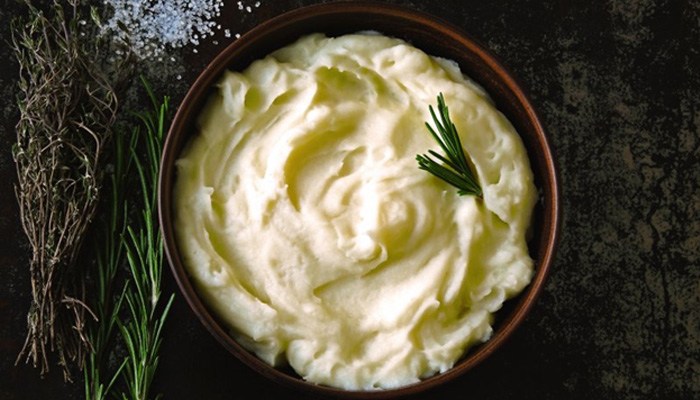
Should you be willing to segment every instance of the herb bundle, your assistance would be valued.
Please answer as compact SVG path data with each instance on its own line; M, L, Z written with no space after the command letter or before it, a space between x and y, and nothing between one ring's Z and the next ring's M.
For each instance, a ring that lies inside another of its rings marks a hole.
M429 110L436 128L437 132L426 121L425 125L433 137L444 151L446 157L432 150L427 151L431 155L444 164L439 163L428 155L423 154L416 157L420 169L428 172L457 188L459 195L469 195L482 196L482 190L468 162L457 130L449 115L449 111L441 92L437 98L437 106L440 117L435 114L433 107L429 105Z
M128 239L126 247L126 253L131 275L125 293L128 315L125 322L118 320L119 329L128 354L125 370L125 378L128 394L122 394L122 399L149 399L150 386L158 364L158 356L163 326L173 300L173 294L162 308L160 304L161 288L161 279L164 254L162 235L157 223L157 189L160 161L166 129L166 117L169 101L167 97L159 103L146 81L143 81L154 108L152 112L137 114L145 130L144 140L146 157L140 158L132 148L132 155L138 176L142 202L133 208L141 211L136 221L127 227ZM134 133L138 135L138 128Z
M99 400L107 398L117 384L122 391L120 398L138 400L149 398L151 383L158 365L158 354L163 326L173 300L172 294L164 305L160 303L163 256L163 244L156 217L157 197L157 182L169 104L168 97L158 102L146 80L141 79L153 106L151 111L135 114L138 121L129 135L116 135L114 139L113 166L110 176L110 193L106 212L100 220L101 235L96 236L97 261L95 279L96 295L93 301L97 320L89 324L88 335L93 346L84 371L86 399ZM116 367L110 368L108 361L112 356L120 357L119 344L125 350L126 356ZM135 183L140 190L129 195Z
M157 176L164 137L168 98L158 103L147 82L142 80L155 109L136 115L138 121L131 134L113 134L118 111L118 93L132 75L132 60L128 41L107 42L99 35L100 23L96 10L90 10L92 23L82 19L82 0L53 1L45 13L25 0L29 11L27 19L12 21L12 44L20 69L19 121L16 126L17 141L12 150L19 177L15 192L19 204L21 222L32 250L29 268L33 299L28 314L28 334L16 362L30 362L44 374L49 370L49 360L54 354L67 380L72 380L72 368L83 369L86 399L105 399L117 384L121 385L121 397L125 399L147 399L157 363L162 329L173 297L164 305L159 302L163 256L162 241L155 217ZM109 176L105 214L101 215L89 257L81 249L89 228L96 215L105 172ZM137 199L127 196L135 177L141 194ZM107 58L109 45L118 47L118 58ZM114 357L125 357L115 368L108 364ZM109 152L112 156L111 164L106 164Z
M113 372L109 367L109 359L113 355L116 342L117 322L124 298L124 290L116 291L124 284L116 280L123 265L125 249L123 238L126 232L128 212L125 195L129 192L129 177L138 139L138 135L132 135L128 142L125 135L115 134L113 140L111 167L108 173L105 197L103 201L106 207L97 220L96 234L92 236L92 248L95 252L95 266L91 269L92 295L87 298L96 318L87 322L87 336L92 346L86 360L84 371L85 400L101 400L106 399L126 363L122 362Z
M28 314L28 334L17 361L24 359L40 369L43 376L49 369L49 355L54 352L67 380L71 380L70 365L82 366L89 342L85 336L85 318L89 311L84 302L85 287L75 262L87 229L95 213L101 184L100 165L106 143L110 136L118 107L117 94L97 56L99 44L82 30L85 24L80 15L78 0L69 1L67 10L56 0L47 14L28 3L29 16L25 21L13 21L12 45L19 65L19 103L20 119L16 126L17 140L13 150L18 179L15 191L19 205L21 222L32 250L29 269L33 299Z

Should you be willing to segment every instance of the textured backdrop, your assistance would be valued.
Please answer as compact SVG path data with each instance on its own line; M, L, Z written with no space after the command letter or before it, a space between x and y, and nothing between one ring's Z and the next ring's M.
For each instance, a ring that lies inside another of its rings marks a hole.
M700 124L700 3L695 1L659 1L637 0L545 2L529 0L496 2L445 0L434 1L391 1L437 15L457 25L485 45L518 77L540 114L557 157L563 194L563 228L559 250L544 292L525 322L502 348L483 364L443 388L428 392L416 398L465 399L700 399ZM17 69L8 46L10 18L23 10L15 0L3 0L0 15L0 117L0 327L0 399L81 399L82 384L65 384L57 370L41 380L33 367L13 364L24 340L30 292L28 276L28 247L20 227L16 202L12 193L14 166L10 152L18 113L15 104ZM239 390L251 391L258 398L303 398L254 374L220 347L204 329L179 295L166 325L155 389L167 399L220 399L245 398ZM200 69L228 43L263 20L314 1L263 0L249 13L228 0L219 23L233 34L218 33L215 41L202 42L195 53L193 47L171 50L163 61L148 59L140 66L159 94L169 94L176 106ZM177 291L171 274L165 270L165 290ZM139 105L135 95L126 105Z

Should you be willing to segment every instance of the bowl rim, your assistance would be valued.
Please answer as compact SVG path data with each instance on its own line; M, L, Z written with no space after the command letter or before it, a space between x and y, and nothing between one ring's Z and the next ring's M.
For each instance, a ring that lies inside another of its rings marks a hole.
M558 173L554 154L542 124L529 98L512 73L484 46L456 25L432 14L405 6L369 1L354 1L340 0L300 7L277 15L255 26L216 55L199 74L182 99L173 118L163 147L158 184L158 217L167 261L182 295L199 320L223 347L249 367L273 381L294 389L341 398L384 399L419 393L437 386L463 374L485 360L505 342L522 323L543 290L558 246L561 224L560 192ZM174 164L181 150L173 143L179 135L192 136L182 132L187 129L193 112L201 108L202 99L221 75L231 66L233 57L250 45L249 41L286 26L302 23L310 19L353 12L358 13L369 13L403 19L423 25L440 26L440 32L470 51L496 73L502 82L518 100L518 107L523 109L536 135L537 146L541 151L546 174L541 177L541 198L546 239L541 241L533 279L520 294L514 309L499 326L488 341L468 349L465 355L449 370L424 379L417 383L397 388L374 391L351 391L313 384L268 365L235 341L198 294L186 271L176 244L172 214L171 194L176 175Z

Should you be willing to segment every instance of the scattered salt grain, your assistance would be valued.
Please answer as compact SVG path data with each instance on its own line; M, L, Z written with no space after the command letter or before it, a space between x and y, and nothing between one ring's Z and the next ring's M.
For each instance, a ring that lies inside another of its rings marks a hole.
M204 38L213 38L217 31L221 31L222 27L221 22L215 20L220 16L226 0L102 0L103 4L111 11L108 21L103 25L103 33L112 35L121 41L129 44L133 53L140 59L155 58L168 49L174 49L189 45L199 46ZM238 9L252 14L253 8L243 1L237 1ZM224 36L229 39L232 35L230 29L224 29ZM254 7L259 9L261 2L256 0ZM127 33L121 27L127 27ZM192 51L197 54L197 48ZM239 39L240 34L234 36Z
M108 6L112 11L111 17L104 26L104 30L110 32L123 41L129 43L134 54L140 58L150 58L159 54L168 48L177 48L189 44L194 40L198 41L200 37L213 35L217 23L212 20L220 15L224 4L224 0L103 0L104 5ZM128 33L121 30L120 25L127 27Z

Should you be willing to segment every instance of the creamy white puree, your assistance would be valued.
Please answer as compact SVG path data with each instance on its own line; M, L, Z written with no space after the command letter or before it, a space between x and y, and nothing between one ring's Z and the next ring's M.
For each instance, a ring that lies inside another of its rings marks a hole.
M528 159L519 136L482 89L463 76L455 63L430 56L400 40L367 33L334 38L313 34L254 63L242 73L228 72L223 76L200 119L201 132L187 147L179 160L175 193L176 227L181 253L201 296L230 327L237 340L271 365L289 364L307 381L352 390L368 390L399 387L450 369L470 345L489 339L493 313L528 284L534 267L525 242L536 194ZM450 112L473 163L484 192L483 199L456 195L456 189L417 167L416 154L440 149L423 124L431 119L427 108L442 91Z

